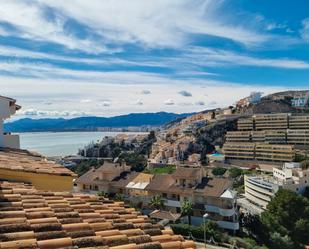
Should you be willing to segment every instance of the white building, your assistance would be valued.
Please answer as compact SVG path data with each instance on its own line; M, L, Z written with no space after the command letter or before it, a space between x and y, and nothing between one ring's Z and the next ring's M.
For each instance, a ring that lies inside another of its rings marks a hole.
M271 176L263 175L265 176L245 176L245 198L247 202L246 209L251 206L255 211L251 210L247 210L256 213L256 210L260 210L259 212L265 210L272 197L274 196L279 189L288 189L298 193L302 194L305 188L309 186L309 169L301 169L299 163L285 163L281 169L273 167L273 175Z
M9 118L16 113L16 111L20 109L21 108L20 106L16 104L16 100L8 97L0 96L0 147L5 147L19 149L20 147L19 135L13 135L8 133L4 133L4 121Z

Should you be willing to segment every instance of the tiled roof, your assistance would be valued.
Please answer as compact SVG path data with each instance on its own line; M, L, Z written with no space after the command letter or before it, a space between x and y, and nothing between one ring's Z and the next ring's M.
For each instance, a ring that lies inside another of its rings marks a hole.
M171 175L169 174L155 174L153 178L149 184L146 188L146 190L152 191L156 191L163 192L167 190L175 181Z
M226 178L206 178L206 177L202 179L202 183L201 183L197 186L196 190L203 193L206 196L220 197L226 190L232 186L232 181Z
M156 210L154 211L148 215L152 218L164 220L165 219L172 221L177 221L181 216L181 214L176 213L172 213L168 211L160 210Z
M185 167L178 167L174 173L173 174L174 178L193 179L198 179L201 174L201 168Z
M102 183L105 181L99 179L100 175L103 173L111 174L113 178L114 177L118 177L121 172L120 167L125 167L114 163L104 162L104 164L98 168L97 169L93 168L88 171L77 179L76 179L75 183Z
M4 169L18 171L38 173L43 173L48 174L68 176L76 176L76 174L63 166L47 160L47 159L37 154L35 154L25 150L20 150L1 148L0 153L0 169Z
M190 241L185 241L182 236L176 235L170 230L164 230L160 225L152 224L147 216L142 215L132 208L128 208L124 206L123 202L115 202L99 197L93 195L89 195L65 193L45 192L36 190L32 186L20 183L0 182L0 248L39 248L43 249L48 248L83 248L142 249L176 249L195 248L194 242Z
M138 172L131 172L129 173L125 172L121 174L122 175L116 178L111 182L111 186L113 187L120 188L125 188L128 184L130 182L138 175Z

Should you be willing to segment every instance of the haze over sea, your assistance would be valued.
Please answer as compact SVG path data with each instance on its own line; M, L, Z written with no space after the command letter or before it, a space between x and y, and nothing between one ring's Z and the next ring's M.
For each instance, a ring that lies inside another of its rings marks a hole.
M61 156L72 155L77 154L79 148L82 148L86 145L92 141L102 140L101 139L106 136L114 136L124 132L38 132L34 133L20 133L20 140L22 149L26 149L31 151L35 151L45 156ZM134 134L133 132L129 134Z

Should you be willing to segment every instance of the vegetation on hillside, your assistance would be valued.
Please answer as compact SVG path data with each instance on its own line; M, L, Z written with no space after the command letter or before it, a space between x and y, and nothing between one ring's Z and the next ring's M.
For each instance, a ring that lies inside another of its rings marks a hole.
M242 226L246 229L251 237L256 238L258 243L265 243L269 248L276 249L288 248L291 249L299 249L309 244L309 238L308 234L309 228L309 200L306 198L292 191L288 190L280 189L275 196L270 202L267 207L267 210L262 213L261 217L249 215L242 217L241 222Z
M98 160L96 159L93 159L89 160L84 160L72 167L70 169L74 172L79 176L83 175L84 174L88 171L93 167L97 168L104 164L104 160L102 159Z

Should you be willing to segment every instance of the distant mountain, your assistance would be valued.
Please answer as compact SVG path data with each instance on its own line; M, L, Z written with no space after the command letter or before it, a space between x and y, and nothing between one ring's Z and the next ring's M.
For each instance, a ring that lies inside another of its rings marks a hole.
M6 123L4 126L5 131L14 132L32 132L55 131L94 131L100 128L121 128L130 127L153 126L160 126L172 121L178 118L186 117L194 113L187 113L179 114L163 112L159 112L157 113L135 113L124 115L106 118L107 117L82 117L70 119L65 119L61 118L55 119L50 118L42 119L34 119L26 118L22 119L12 122Z

